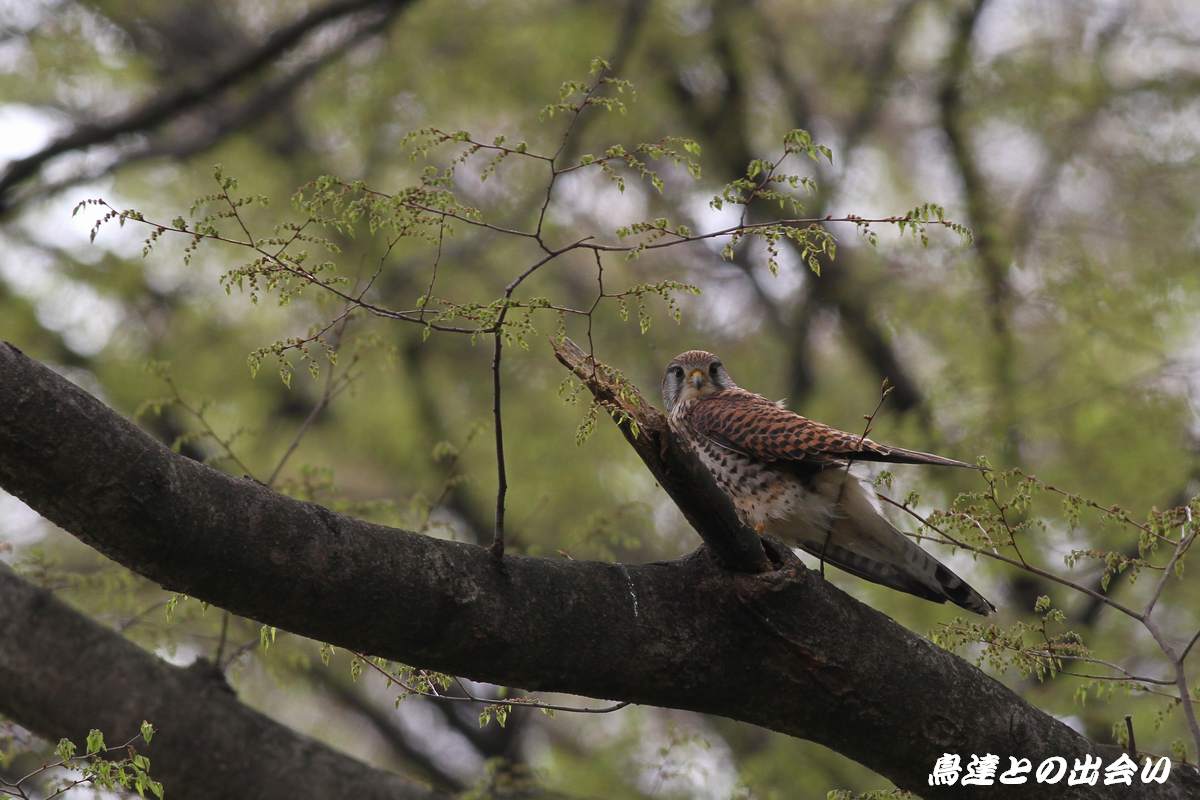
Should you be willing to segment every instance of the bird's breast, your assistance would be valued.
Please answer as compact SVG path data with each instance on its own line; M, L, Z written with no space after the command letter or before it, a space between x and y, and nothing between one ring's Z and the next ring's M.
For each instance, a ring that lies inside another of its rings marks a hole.
M829 517L824 502L808 487L803 479L791 473L722 446L704 437L689 437L700 459L713 476L716 483L731 499L742 521L749 526L762 530L777 521L799 519L813 525L824 525Z

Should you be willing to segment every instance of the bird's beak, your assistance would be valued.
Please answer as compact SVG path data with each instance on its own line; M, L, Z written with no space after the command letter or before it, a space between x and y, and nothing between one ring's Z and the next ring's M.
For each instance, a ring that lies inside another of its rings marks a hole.
M699 390L703 385L705 378L705 373L699 369L693 369L687 378L693 385L695 389Z

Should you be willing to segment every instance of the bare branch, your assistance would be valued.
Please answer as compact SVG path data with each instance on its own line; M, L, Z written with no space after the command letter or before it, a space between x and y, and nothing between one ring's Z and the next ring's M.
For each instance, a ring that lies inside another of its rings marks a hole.
M175 116L226 92L254 76L305 40L313 31L336 19L373 8L384 8L409 0L334 0L325 5L316 7L297 19L277 29L258 46L240 55L218 70L189 85L164 93L117 117L101 122L82 124L31 155L11 162L0 177L0 213L7 209L13 188L36 174L44 164L61 154L109 142L121 136L154 128Z

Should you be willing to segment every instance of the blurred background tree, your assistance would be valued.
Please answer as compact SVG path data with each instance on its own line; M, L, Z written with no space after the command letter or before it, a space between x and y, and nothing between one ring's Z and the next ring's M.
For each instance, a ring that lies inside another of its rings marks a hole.
M287 214L285 198L322 173L384 189L411 184L421 173L402 137L425 126L527 140L531 151L554 152L563 126L536 113L597 54L638 91L626 115L584 115L567 146L571 159L614 144L689 135L701 145L702 179L666 169L663 193L632 179L623 192L596 171L562 176L544 219L555 243L661 216L703 231L738 222L707 201L754 159L776 159L784 132L804 127L835 156L803 168L819 184L805 214L888 216L931 200L974 230L974 243L933 231L926 247L883 226L875 248L847 226L818 276L786 245L773 275L764 242L748 240L726 261L717 241L605 264L610 287L673 279L702 289L682 298L679 325L652 299L649 330L601 305L593 329L596 353L648 390L671 355L694 346L721 353L740 384L844 429L859 429L885 378L895 387L874 423L875 438L1022 470L1134 518L1189 502L1200 478L1197 217L1200 10L1188 3L880 2L392 2L168 3L43 0L0 4L0 180L0 333L189 454L332 507L434 535L488 543L496 492L489 343L359 314L336 323L326 337L342 358L283 384L270 354L256 378L245 368L247 353L328 325L341 308L310 292L284 307L224 291L218 277L244 257L208 247L184 264L185 237L167 237L143 260L142 231L106 226L90 244L91 211L70 218L75 203L94 196L168 221L213 189L212 163L274 205L247 212L264 227ZM138 643L180 664L201 656L217 661L246 703L364 760L456 791L532 770L544 786L586 797L790 797L887 786L877 775L821 747L719 718L633 707L599 717L521 711L481 729L477 709L418 699L392 710L395 692L367 676L353 683L343 655L323 666L318 644L281 634L266 648L258 625L171 595L94 553L7 495L0 495L0 558ZM563 373L536 336L529 351L509 347L504 360L509 551L630 562L676 557L695 547L695 536L609 425L576 443L586 405L557 397ZM461 225L437 242L339 235L338 269L360 287L382 266L371 292L383 307L414 308L438 264L436 296L487 304L529 259L528 244ZM1037 598L1046 595L1096 656L1139 675L1171 676L1160 649L1096 598L999 563L938 551L1001 609L1000 625L1038 621ZM1035 681L1012 668L996 672L1034 703L1104 742L1132 715L1140 748L1197 759L1177 703L1122 682L1093 681L1060 674ZM1133 607L1148 600L1159 574L1132 583L1122 560L1138 558L1138 531L1100 512L1077 518L1057 500L1034 499L1024 555ZM543 211L545 176L510 160L483 181L460 170L453 191L497 224L526 229ZM830 579L909 626L979 655L982 632L948 627L956 612L830 572ZM530 280L529 293L590 303L596 269L581 252ZM917 489L916 509L946 508L958 492L982 490L978 477L897 471L896 499ZM1199 624L1195 581L1172 581L1158 612L1180 651ZM41 758L38 745L13 726L20 755L4 777ZM549 314L534 321L548 335L557 323ZM1080 674L1116 673L1076 663Z

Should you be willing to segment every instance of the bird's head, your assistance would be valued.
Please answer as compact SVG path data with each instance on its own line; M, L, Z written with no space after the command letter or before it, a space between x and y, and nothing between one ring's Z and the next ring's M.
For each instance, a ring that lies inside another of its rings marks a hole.
M667 365L662 384L663 401L668 412L672 411L677 405L688 400L713 394L736 385L718 357L706 351L690 350L675 357Z

